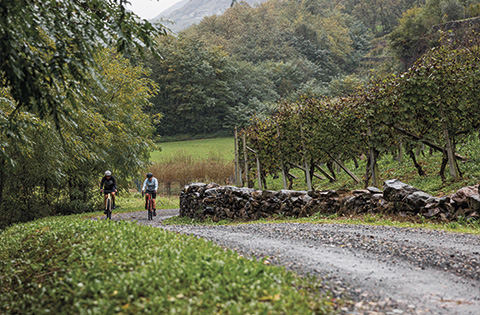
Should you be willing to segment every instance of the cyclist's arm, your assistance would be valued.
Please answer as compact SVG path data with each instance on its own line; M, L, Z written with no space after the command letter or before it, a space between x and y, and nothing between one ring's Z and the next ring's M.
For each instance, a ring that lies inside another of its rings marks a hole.
M105 183L106 180L105 177L103 177L100 184L100 189L103 189L103 187Z
M117 190L117 186L115 177L112 176L114 187L113 186L115 193Z
M147 180L146 178L143 184L142 191L145 191L147 182Z
M155 177L155 192L157 192L158 188L158 181Z

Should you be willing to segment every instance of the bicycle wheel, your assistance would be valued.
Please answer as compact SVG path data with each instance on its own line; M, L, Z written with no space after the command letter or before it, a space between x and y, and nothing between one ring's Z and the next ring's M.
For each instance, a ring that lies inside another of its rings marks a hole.
M152 206L152 202L151 198L149 198L147 206L148 216L148 220L153 220Z
M107 219L111 219L111 213L112 209L111 211L112 204L111 204L112 202L110 197L107 198L106 210L107 214L106 212L106 217Z

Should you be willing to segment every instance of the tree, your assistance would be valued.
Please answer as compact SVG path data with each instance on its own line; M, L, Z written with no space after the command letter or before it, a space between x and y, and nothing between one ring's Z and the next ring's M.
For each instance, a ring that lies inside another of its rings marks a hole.
M40 3L34 0L2 0L0 4L0 77L4 78L2 85L10 87L10 93L18 108L37 112L41 118L51 115L58 126L60 116L67 114L62 108L66 100L74 103L83 92L87 79L100 86L94 56L98 47L115 47L118 52L122 52L125 56L132 57L137 53L142 54L146 48L156 54L154 37L165 34L165 29L161 26L156 27L145 20L141 20L134 14L124 8L128 0L45 0Z
M9 156L11 161L1 160L0 167L0 220L3 224L60 213L72 213L94 210L93 202L99 177L106 169L112 170L117 177L121 188L127 188L130 180L143 170L148 162L150 152L155 146L151 138L154 130L149 116L143 112L143 108L151 105L148 100L158 88L148 77L149 72L141 66L133 66L129 60L116 53L113 49L104 49L94 54L101 87L94 83L84 88L89 92L79 96L74 105L67 101L63 104L63 111L68 112L68 117L61 117L58 128L51 116L40 119L40 115L18 108L8 88L0 88L0 144L4 155Z

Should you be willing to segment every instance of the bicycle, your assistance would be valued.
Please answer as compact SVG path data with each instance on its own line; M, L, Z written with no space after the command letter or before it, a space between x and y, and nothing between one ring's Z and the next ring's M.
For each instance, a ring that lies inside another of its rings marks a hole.
M106 211L106 219L111 219L112 209L113 205L112 194L111 192L107 194L106 208L105 213Z
M148 220L153 220L153 201L151 197L150 193L146 193L147 215Z

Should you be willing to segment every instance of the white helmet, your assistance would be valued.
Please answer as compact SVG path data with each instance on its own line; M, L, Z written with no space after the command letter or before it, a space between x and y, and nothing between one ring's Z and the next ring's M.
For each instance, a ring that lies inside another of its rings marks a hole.
M108 170L105 172L105 176L111 176L112 173Z

